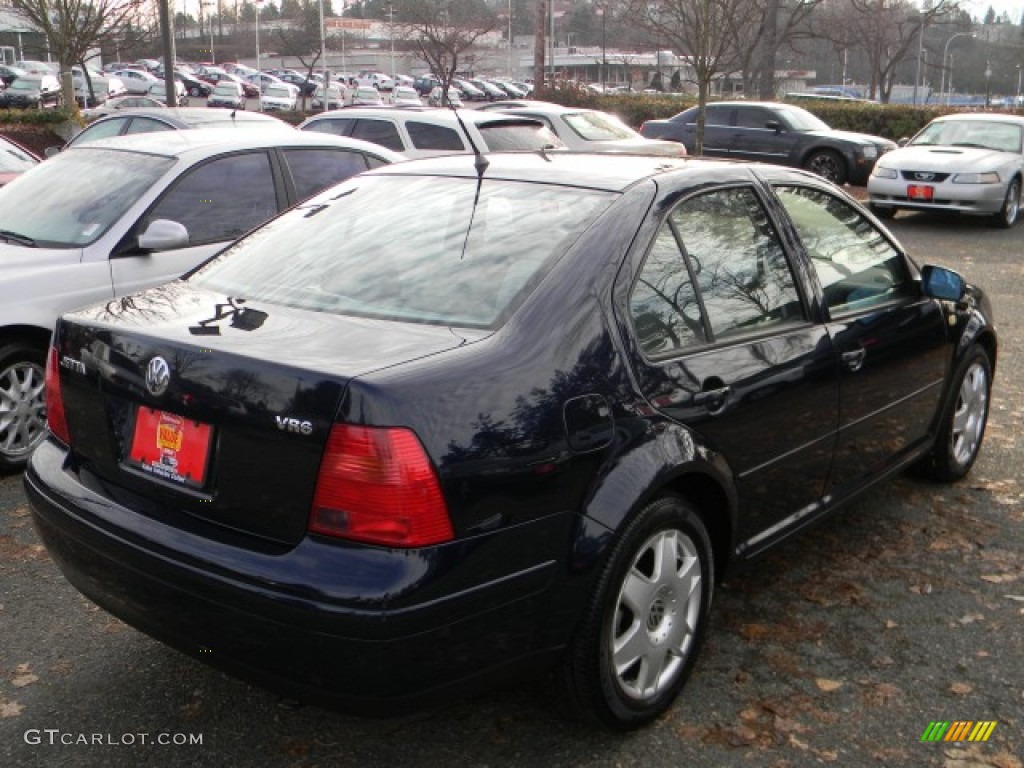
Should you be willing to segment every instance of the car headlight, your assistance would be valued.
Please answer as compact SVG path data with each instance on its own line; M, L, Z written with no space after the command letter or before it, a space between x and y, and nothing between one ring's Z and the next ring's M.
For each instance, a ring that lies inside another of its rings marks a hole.
M878 148L873 145L868 146L861 147L861 152L864 158L869 159L874 159L878 157Z
M876 165L871 175L883 179L895 179L899 176L895 170Z
M952 183L969 184L995 184L1000 183L1000 179L998 173L994 172L986 172L984 173L970 173L956 174L952 179Z

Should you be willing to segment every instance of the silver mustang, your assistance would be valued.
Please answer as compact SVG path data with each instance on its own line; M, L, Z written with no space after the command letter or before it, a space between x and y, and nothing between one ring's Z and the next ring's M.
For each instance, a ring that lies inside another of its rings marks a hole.
M882 156L876 164L867 184L870 209L880 218L892 218L899 209L951 212L991 217L995 226L1011 228L1019 218L1024 156L1024 118L1005 114L976 114L966 113L936 118L900 148Z

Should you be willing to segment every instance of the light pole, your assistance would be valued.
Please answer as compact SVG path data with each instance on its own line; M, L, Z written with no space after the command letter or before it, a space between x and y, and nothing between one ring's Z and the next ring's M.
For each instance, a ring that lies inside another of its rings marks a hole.
M508 0L508 12L507 27L508 33L507 70L507 75L510 79L512 76L512 0Z
M320 47L320 54L323 71L324 95L322 102L323 111L328 111L329 97L327 87L329 84L329 73L327 67L325 41L324 12L323 7L323 0L319 0Z
M393 5L389 4L388 8L389 24L390 50L390 73L393 78L396 72L394 54L394 14Z
M606 8L602 6L599 10L602 20L602 53L601 78L601 93L604 94L606 90L607 70L606 43Z
M261 7L263 0L255 0L256 22L256 68L257 72L261 72L260 28L260 17ZM258 105L258 109L262 112L262 101L260 98Z
M210 31L210 52L212 65L216 65L216 60L214 46L214 28L212 17L212 11L208 11L207 16L208 24ZM207 2L202 2L202 6L208 9L216 8L216 2L205 1Z
M1022 77L1022 65L1018 63L1017 67L1018 77L1016 93L1015 107L1019 108L1021 105Z
M918 103L918 93L921 80L921 72L923 49L923 38L924 22L923 19L919 28L919 40L914 87L913 90L913 103L916 107Z
M960 32L952 35L947 41L944 48L942 63L942 84L940 88L940 93L946 92L946 105L949 106L950 102L950 93L952 89L952 67L950 63L950 74L948 86L950 90L948 91L945 90L946 86L945 76L950 45L953 40L959 37L964 36L975 37L975 33L965 32Z
M990 107L991 101L991 92L990 81L992 73L991 65L990 61L986 61L986 68L984 72L986 84L986 94L985 105L986 109Z

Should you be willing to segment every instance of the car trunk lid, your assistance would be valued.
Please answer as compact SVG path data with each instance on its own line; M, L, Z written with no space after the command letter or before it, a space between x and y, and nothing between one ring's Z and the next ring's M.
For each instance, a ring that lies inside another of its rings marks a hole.
M232 299L176 283L66 317L58 326L57 342L63 400L76 464L97 478L105 492L133 494L133 508L177 525L198 519L268 540L293 544L305 535L322 454L350 378L444 351L466 342L447 328L353 318ZM288 363L274 357L280 349L288 349Z

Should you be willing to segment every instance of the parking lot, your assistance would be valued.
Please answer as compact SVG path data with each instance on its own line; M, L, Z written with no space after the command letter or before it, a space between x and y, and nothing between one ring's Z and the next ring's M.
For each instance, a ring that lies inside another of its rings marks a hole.
M394 720L367 720L298 705L222 675L136 632L92 606L66 583L34 535L19 476L0 478L0 763L5 765L130 766L254 765L553 766L803 766L811 764L1020 768L1024 751L1024 559L1024 487L1019 467L1024 466L1024 352L1024 245L1020 228L1000 232L979 221L900 215L890 226L920 262L948 265L990 290L997 314L1001 345L986 445L970 477L955 486L933 485L901 476L765 557L736 570L718 593L709 639L688 686L671 711L651 728L626 736L610 735L564 718L545 679L466 700L440 701L430 712ZM922 742L922 733L935 721L996 722L986 743Z

